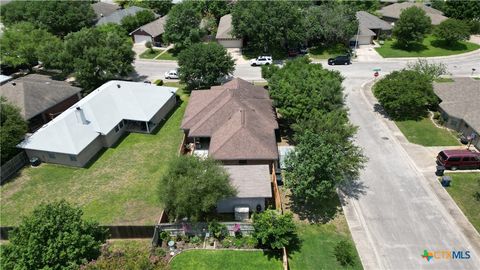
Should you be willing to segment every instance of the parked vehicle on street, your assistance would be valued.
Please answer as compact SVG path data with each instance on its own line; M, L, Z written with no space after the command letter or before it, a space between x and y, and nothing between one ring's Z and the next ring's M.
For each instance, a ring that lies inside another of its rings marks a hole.
M174 70L170 70L166 72L164 76L165 76L165 79L179 79L178 72L175 68Z
M341 55L343 56L338 56L334 58L329 58L328 61L328 65L350 65L351 63L351 61L350 56L346 55Z
M302 47L298 47L300 48L293 48L292 50L292 48L288 50L288 56L290 57L294 57L300 55L304 55L308 53L307 49Z
M444 167L449 170L466 169L480 169L480 153L474 151L466 150L444 150L438 153L437 160L437 164Z
M272 57L270 56L260 56L255 59L251 59L250 61L250 65L253 66L255 66L268 65L273 63Z

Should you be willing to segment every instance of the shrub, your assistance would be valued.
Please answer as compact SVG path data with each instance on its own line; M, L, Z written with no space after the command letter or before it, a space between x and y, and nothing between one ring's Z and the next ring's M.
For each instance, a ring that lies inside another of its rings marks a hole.
M426 59L418 59L416 62L407 64L407 69L413 70L426 76L432 81L436 79L440 78L441 75L445 75L449 73L447 71L447 67L444 63L440 62L436 63L427 61Z
M295 225L293 221L293 217L291 213L281 214L275 210L267 210L260 213L255 213L253 216L253 224L254 230L253 237L255 237L260 245L265 246L272 249L280 249L288 245L296 239L295 229L296 229Z
M228 236L228 232L227 228L224 224L220 224L218 221L214 220L208 223L208 229L212 235L216 238L221 240L227 236Z
M439 112L437 112L437 111L433 113L433 119L437 120L440 119L440 115L441 116Z
M480 34L480 20L471 20L466 24L468 24L470 32L470 34L474 35L476 34Z
M346 240L342 240L335 246L334 251L335 256L338 262L343 266L353 266L355 263L354 258L355 260L355 256L352 244L348 241Z
M154 80L154 84L158 86L163 86L164 83L163 80L159 79L158 78L155 82Z
M170 233L166 232L167 231L162 231L159 236L160 238L161 239L165 241L168 241L170 238Z
M197 236L194 236L190 238L190 243L194 244L197 245L195 244L199 244L203 241L202 240L201 238Z

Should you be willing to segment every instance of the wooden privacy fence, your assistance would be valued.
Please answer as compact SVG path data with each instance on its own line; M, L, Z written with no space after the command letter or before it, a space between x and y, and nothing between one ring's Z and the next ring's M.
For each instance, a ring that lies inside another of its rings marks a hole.
M0 171L0 184L4 184L2 183L7 180L12 176L19 170L26 165L29 161L25 151L22 151L16 155L11 159L1 166Z
M138 238L152 238L155 230L155 226L137 226L133 225L131 226L127 225L123 225L115 226L100 226L101 228L105 228L109 231L110 239L115 239ZM0 227L0 240L8 240L8 233L15 227Z

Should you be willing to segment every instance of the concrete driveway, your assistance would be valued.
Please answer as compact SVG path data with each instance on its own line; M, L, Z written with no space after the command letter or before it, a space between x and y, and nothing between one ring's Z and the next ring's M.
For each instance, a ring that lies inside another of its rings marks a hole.
M381 61L384 59L377 53L378 52L374 49L376 45L360 45L358 49L357 47L356 54L357 56L355 61L358 62L366 62Z

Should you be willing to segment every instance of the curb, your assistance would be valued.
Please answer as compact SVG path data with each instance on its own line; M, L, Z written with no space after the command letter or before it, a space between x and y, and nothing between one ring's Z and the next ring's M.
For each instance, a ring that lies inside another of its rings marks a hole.
M404 61L410 61L419 59L438 60L455 58L461 56L466 56L473 55L479 53L480 53L480 49L478 49L476 50L464 53L446 56L442 56L424 57L387 57L387 58L380 55L384 61L399 61L397 60Z
M441 187L439 182L436 177L434 181L432 177L427 177L421 169L417 165L407 150L399 139L392 133L396 132L392 130L387 122L382 118L381 121L393 135L392 139L398 142L406 155L409 157L409 162L417 171L423 179L421 180L425 180L429 183L424 187L429 187L433 194L439 201L442 206L444 211L448 215L444 217L450 220L457 225L463 237L470 246L474 249L476 254L480 254L480 234L471 223L455 201L450 195L445 188ZM371 80L363 84L361 88L361 94L365 101L371 106L373 106L366 96L365 91L371 89L375 80ZM402 137L408 142L408 141L401 131L399 130ZM471 238L476 237L478 241ZM398 128L394 122L393 124Z

